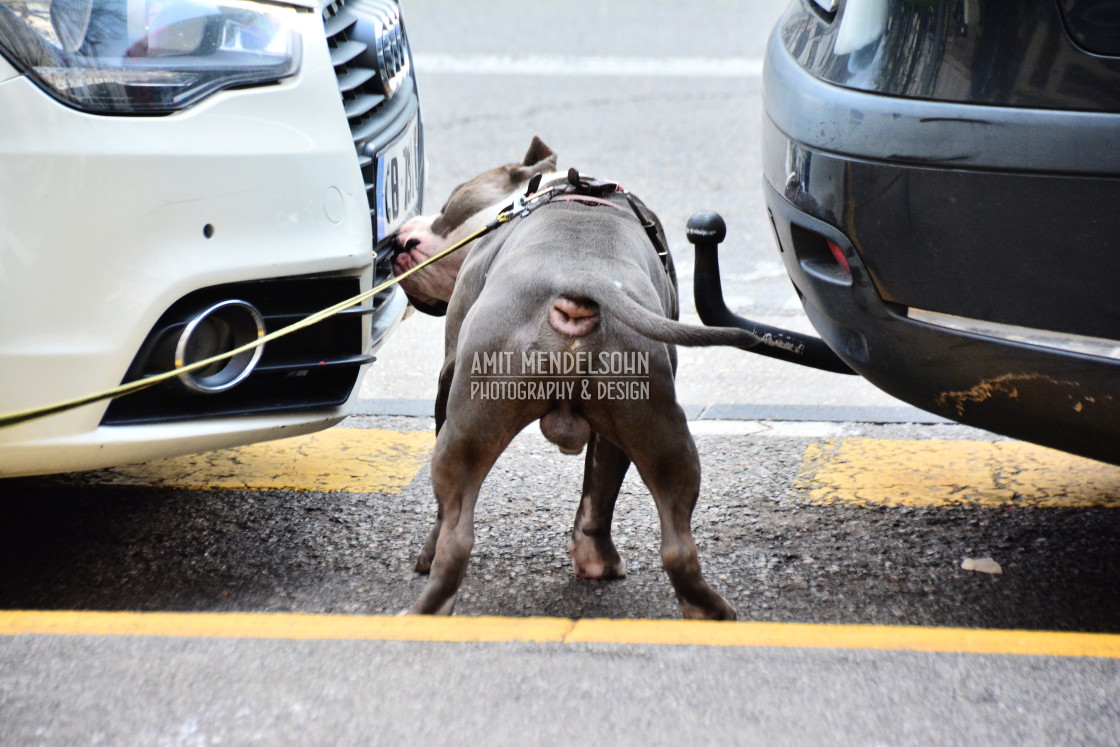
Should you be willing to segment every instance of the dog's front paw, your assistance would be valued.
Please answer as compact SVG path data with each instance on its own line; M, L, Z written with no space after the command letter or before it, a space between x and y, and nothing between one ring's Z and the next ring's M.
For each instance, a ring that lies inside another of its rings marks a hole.
M434 558L440 530L440 525L438 521L429 534L419 554L414 568L417 573L427 575L430 573Z

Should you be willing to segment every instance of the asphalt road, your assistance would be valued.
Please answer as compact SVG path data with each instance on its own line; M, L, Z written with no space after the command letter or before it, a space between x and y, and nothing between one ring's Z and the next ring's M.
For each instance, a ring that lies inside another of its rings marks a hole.
M1115 581L1120 570L1120 469L1012 443L1024 452L992 453L1001 443L957 426L848 424L693 420L705 475L694 525L706 574L746 621L890 624L1120 633ZM425 580L411 569L435 511L426 462L431 446L429 418L355 418L329 433L359 440L305 448L288 463L265 459L286 443L81 474L6 481L24 500L9 509L0 536L0 586L4 608L159 611L254 611L392 615L412 602ZM488 478L480 501L476 544L457 614L675 619L680 616L657 555L658 527L653 502L636 474L627 475L616 514L615 534L630 575L618 583L586 583L573 578L566 545L582 476L582 458L564 457L531 426L507 449ZM850 463L860 452L811 454L838 444L862 450L881 462L901 453L885 489L876 493L876 469ZM1000 576L963 571L965 557L991 557L1003 567ZM1001 495L999 482L1016 469L1036 478Z
M565 550L583 469L581 459L562 456L531 427L508 449L484 485L473 557L456 611L461 625L478 616L513 618L513 628L487 622L488 643L453 625L409 641L378 626L416 597L424 581L411 569L434 514L426 461L431 445L430 404L441 355L442 321L415 315L404 323L368 375L358 416L314 439L92 473L5 481L6 517L0 524L0 744L432 744L705 743L728 744L1120 744L1120 470L1039 450L913 412L856 378L817 373L732 351L683 351L678 387L700 449L705 481L694 522L705 574L747 623L720 646L712 629L670 628L682 638L668 644L638 621L677 619L678 611L657 554L657 521L649 495L635 475L628 476L617 511L616 539L630 570L625 580L603 583L576 581ZM662 215L687 289L692 258L682 228L694 209L718 209L732 228L724 250L725 285L732 307L770 323L808 330L776 257L761 201L758 156L760 61L766 32L785 2L652 3L629 0L540 4L412 0L405 6L420 77L429 157L428 207L438 206L455 182L520 155L535 133L559 151L562 165L623 182ZM542 617L564 621L613 618L628 631L626 641L569 634L527 642L522 626ZM998 562L999 574L964 570L965 560ZM25 618L17 610L76 611L75 616ZM941 643L924 649L912 636L929 630ZM671 57L692 61L689 75L665 62ZM146 613L137 618L97 616L98 611ZM237 629L230 613L253 613ZM323 626L357 625L336 636Z
M13 480L4 487L20 495L0 527L0 603L4 610L47 610L46 621L0 610L0 744L426 743L565 744L594 739L620 743L925 744L1114 744L1120 737L1120 633L1115 588L1120 562L1120 470L945 425L885 425L801 421L693 420L706 479L694 523L705 573L747 623L654 636L640 619L673 621L679 614L656 552L657 524L648 492L632 475L623 487L615 535L630 570L626 580L598 583L573 578L565 546L578 492L582 460L561 455L531 428L516 439L485 483L476 526L477 542L452 626L493 615L525 625L541 618L635 620L626 639L556 637L533 643L519 628L482 619L490 638L452 627L384 633L382 620L410 603L424 583L411 567L432 520L433 507L425 459L432 442L427 418L356 417L315 438L92 473ZM964 570L965 558L995 560L1000 575ZM139 618L98 615L96 611L142 612ZM933 649L911 638L938 635ZM1024 629L1047 631L1024 643Z

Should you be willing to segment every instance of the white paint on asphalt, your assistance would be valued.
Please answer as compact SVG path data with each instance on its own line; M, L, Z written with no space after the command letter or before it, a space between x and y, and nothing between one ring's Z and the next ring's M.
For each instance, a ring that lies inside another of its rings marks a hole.
M692 436L761 436L791 438L831 438L840 435L843 423L804 421L776 421L699 419L687 422ZM520 436L543 443L547 440L537 429L529 427L524 430Z
M421 73L434 74L573 76L682 77L752 78L761 76L763 63L761 58L747 57L673 57L663 58L595 56L459 54L426 53L413 56L416 69Z
M741 436L766 433L767 426L757 421L719 420L692 420L688 422L689 429L693 436Z
M831 438L840 435L844 424L836 422L818 421L766 421L767 429L766 435L775 437L794 438Z
M830 438L840 435L842 424L833 422L803 421L751 421L729 420L691 420L688 425L693 436L736 436L755 435L792 438Z

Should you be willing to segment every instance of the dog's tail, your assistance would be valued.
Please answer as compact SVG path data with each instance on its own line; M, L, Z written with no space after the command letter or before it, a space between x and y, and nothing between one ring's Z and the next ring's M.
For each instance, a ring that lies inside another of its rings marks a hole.
M598 278L580 291L562 294L555 299L549 312L549 324L557 331L569 337L583 336L597 329L601 320L601 309L606 308L610 316L646 338L665 343L690 347L715 346L719 345L750 349L761 343L760 337L744 329L727 327L709 327L683 323L660 315L644 307L616 286L605 279Z

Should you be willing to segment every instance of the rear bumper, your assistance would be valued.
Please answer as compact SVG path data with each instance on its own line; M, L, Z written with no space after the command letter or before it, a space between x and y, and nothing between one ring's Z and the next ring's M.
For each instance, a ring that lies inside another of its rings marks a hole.
M793 236L797 229L832 238L851 251L851 244L833 227L801 211L767 185L767 201L782 250L782 259L803 303L807 316L826 342L852 369L889 394L923 409L966 424L1120 465L1120 361L1051 350L948 329L912 319L908 307L883 302L858 255L849 254L853 282L846 284L822 273L815 265L818 255Z
M1120 198L1120 157L1115 145L1120 134L1120 117L1110 114L1027 110L901 99L827 85L798 67L776 37L771 39L765 82L764 162L767 200L786 267L810 319L826 342L857 372L895 397L953 420L1106 461L1120 463L1120 361L1107 355L1108 341L1120 341L1120 295L1115 290L1120 258L1113 248L1120 224L1113 207ZM1059 350L999 333L1009 327L1099 341L1103 354ZM968 332L913 318L915 309L969 321L991 333ZM849 278L831 262L825 238L843 247L853 270Z

